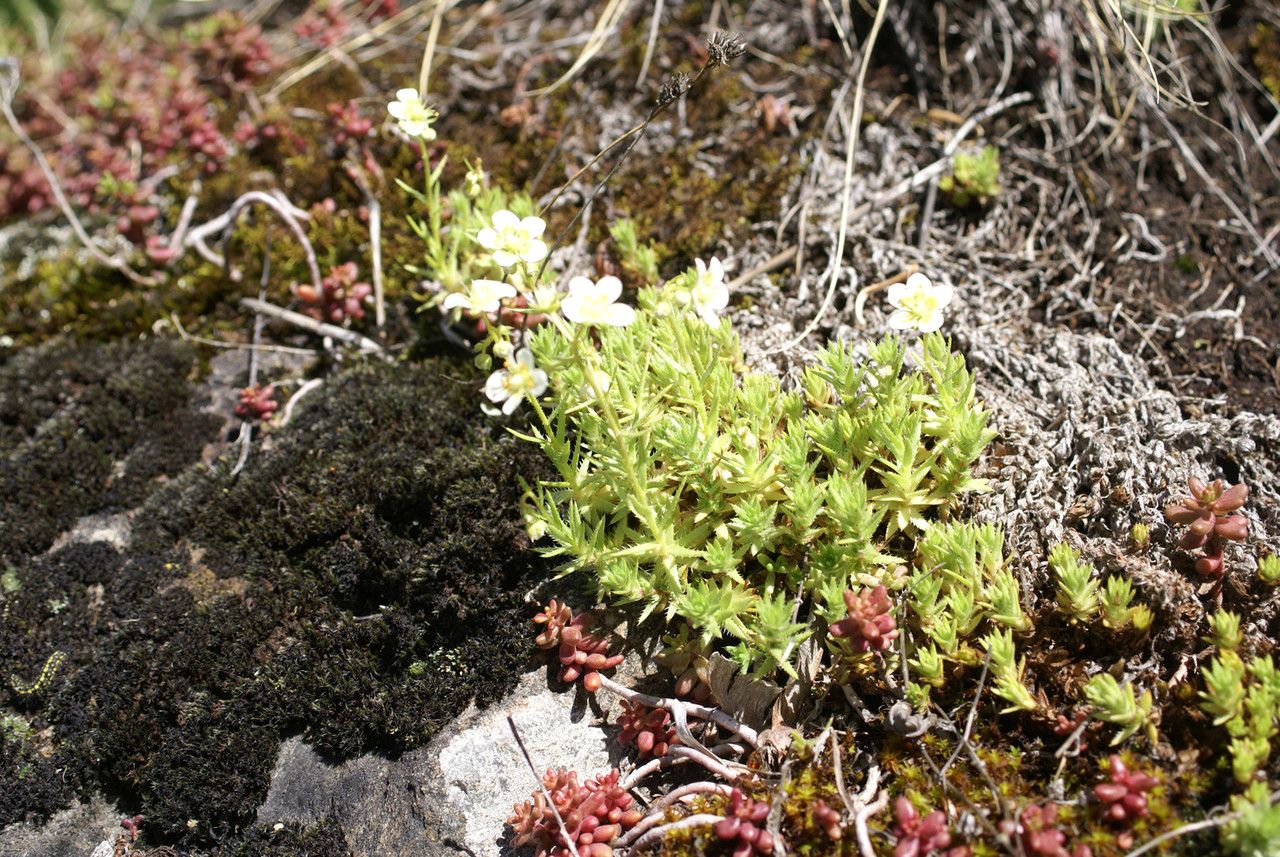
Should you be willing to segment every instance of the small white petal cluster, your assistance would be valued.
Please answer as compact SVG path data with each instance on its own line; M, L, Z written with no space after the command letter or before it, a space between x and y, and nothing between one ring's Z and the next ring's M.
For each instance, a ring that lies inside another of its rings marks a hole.
M505 269L514 267L520 262L532 265L547 257L548 247L540 238L546 227L545 221L535 216L520 218L511 211L503 209L495 212L492 218L492 226L481 229L476 237L477 243L491 254L496 264Z
M512 285L499 281L483 279L477 279L472 281L469 291L465 293L457 292L447 295L440 306L446 311L456 308L461 308L476 313L494 313L499 311L502 300L516 296L516 290Z
M439 117L437 111L425 105L417 90L412 88L406 88L397 91L395 100L388 104L388 111L405 134L413 138L418 138L428 142L435 140L437 135L432 123Z
M947 284L934 285L928 277L921 273L912 273L905 282L889 286L888 301L895 309L888 319L888 325L895 330L916 330L922 333L936 332L942 325L944 308L952 301L954 295L952 287Z
M714 326L719 323L719 313L726 308L729 298L728 286L724 281L724 269L719 259L714 257L707 264L701 259L696 259L696 270L694 282L690 291L690 298L694 311L709 325Z
M635 310L630 306L617 302L622 290L622 282L615 276L605 276L595 283L585 276L576 276L568 283L568 294L561 303L561 311L568 320L576 324L622 327L630 324L635 318Z
M495 404L501 404L502 413L509 415L515 411L526 396L537 398L548 388L548 375L536 366L532 352L527 348L521 348L514 354L514 360L507 360L505 368L492 373L487 380L484 391L488 399Z

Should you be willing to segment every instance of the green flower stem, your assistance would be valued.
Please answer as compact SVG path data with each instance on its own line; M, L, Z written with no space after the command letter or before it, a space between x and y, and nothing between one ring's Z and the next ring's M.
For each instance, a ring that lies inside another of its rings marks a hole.
M551 319L557 330L571 345L570 350L585 380L590 386L602 413L619 444L626 435L613 403L599 384L595 368L588 361L585 347L580 340L580 328L571 329L560 316L552 315ZM620 457L632 495L631 506L656 542L661 542L657 516L648 499L647 487L642 481L628 450L620 445Z

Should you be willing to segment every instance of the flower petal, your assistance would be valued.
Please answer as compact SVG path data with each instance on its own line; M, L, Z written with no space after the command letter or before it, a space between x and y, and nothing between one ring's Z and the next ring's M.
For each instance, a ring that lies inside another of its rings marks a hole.
M726 286L721 285L721 287L715 290L708 300L708 306L718 311L727 307L729 300L729 292Z
M492 254L494 262L501 267L506 268L511 268L519 261L519 257L509 251L502 249L493 249Z
M587 277L579 275L571 278L568 284L568 292L571 297L583 298L592 294L595 289L595 284Z
M932 280L926 275L920 272L914 272L907 277L905 282L908 287L913 290L922 289L930 289L933 285Z
M911 314L904 310L899 309L891 314L887 322L889 327L896 330L906 330L915 328L915 322Z
M615 303L608 306L605 313L605 323L618 327L624 327L632 323L635 318L635 310L630 306L625 304Z
M519 219L513 212L503 209L494 213L492 217L492 223L496 229L507 229L516 225L519 223Z
M713 281L719 282L723 280L724 276L724 270L721 261L716 257L712 257L709 263L709 268Z
M526 263L533 264L539 262L548 255L548 249L546 244L539 240L533 240L529 244L526 250L520 255Z
M454 292L446 296L441 304L442 309L446 310L451 310L457 307L469 306L469 302L467 296L460 292Z
M523 400L523 396L512 396L506 400L502 407L502 410L505 415L511 415L519 406Z
M945 307L951 303L954 297L954 289L949 283L941 283L933 288L933 296L936 302L936 306L939 308Z
M390 102L387 106L388 113L394 118L398 120L403 120L406 112L406 105L398 101Z
M917 328L921 333L930 333L939 330L942 325L943 319L943 313L935 310L927 318L920 322Z
M535 216L527 216L520 221L521 229L532 239L537 239L545 232L546 224L542 218Z
M420 99L418 92L415 88L402 88L396 92L396 99L402 102L415 101L419 101Z
M505 401L509 396L505 386L505 382L508 372L503 368L492 373L487 379L484 390L485 395L494 403Z
M535 362L533 354L529 348L525 347L518 350L515 357L517 363L530 369L535 369Z
M608 275L600 279L595 285L596 289L611 302L615 301L620 297L622 290L622 281L616 276Z
M487 250L494 250L497 245L498 237L496 231L488 226L478 231L476 238L477 243L483 248Z
M584 314L583 311L583 296L579 294L572 294L562 300L560 309L565 318L571 322L577 324L583 323Z
M535 398L542 395L546 390L548 386L548 376L546 372L540 369L534 369L531 374L532 376L532 386L528 393Z
M889 286L887 294L888 301L892 306L901 307L906 298L914 292L915 288L908 283L895 283Z

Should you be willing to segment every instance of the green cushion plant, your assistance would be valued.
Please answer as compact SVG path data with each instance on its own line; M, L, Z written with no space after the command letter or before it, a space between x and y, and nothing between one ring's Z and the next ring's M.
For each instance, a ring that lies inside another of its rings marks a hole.
M532 355L551 380L547 399L537 405L539 424L527 437L543 447L559 476L529 489L527 515L533 531L550 539L542 552L564 558L563 571L592 573L601 598L613 604L636 604L689 626L701 644L723 643L740 666L758 674L793 673L799 644L846 615L845 590L881 583L898 590L908 583L898 567L917 554L917 540L967 492L985 487L969 469L993 436L964 362L939 334L923 337L916 351L894 337L864 348L837 342L821 350L796 391L785 389L776 377L748 369L737 336L726 322L711 323L687 310L696 302L699 274L691 271L658 289L642 289L632 323L595 329L560 322L538 328L529 341ZM1018 601L1012 577L997 572L992 590L1007 614ZM1008 622L1022 629L1020 609Z

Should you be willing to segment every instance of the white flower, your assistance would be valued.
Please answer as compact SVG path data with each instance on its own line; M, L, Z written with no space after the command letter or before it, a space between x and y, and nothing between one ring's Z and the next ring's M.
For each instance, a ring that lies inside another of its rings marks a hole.
M500 340L494 344L492 349L494 356L505 361L509 360L513 354L515 349L513 344L507 340Z
M888 288L888 301L895 309L888 319L888 325L895 330L915 329L922 333L937 331L941 326L943 319L943 309L953 300L953 288L947 284L934 285L928 277L921 273L912 273L904 283L897 283Z
M616 303L621 293L623 283L615 276L605 276L595 283L585 276L575 276L568 284L569 292L562 302L561 311L569 321L579 324L624 327L635 319L635 309L625 304Z
M718 258L713 257L708 265L701 259L696 259L696 276L690 292L691 301L694 309L707 325L714 326L719 322L718 313L727 306L729 298L728 288L724 281L724 269Z
M445 311L460 307L475 313L494 313L499 311L501 299L515 297L516 289L512 286L503 282L485 279L476 279L471 282L470 289L467 293L455 292L446 296L441 305Z
M506 368L493 372L487 380L484 390L485 395L494 403L502 403L502 413L509 415L513 413L526 396L536 397L544 393L548 385L548 376L544 371L536 367L532 353L528 348L521 348L515 355L515 360L506 362Z
M429 142L436 139L436 131L430 126L438 117L437 111L425 105L416 89L406 88L397 91L395 101L388 103L388 111L392 117L396 119L401 130L410 137L420 138Z
M561 295L554 286L546 284L536 286L532 291L529 307L531 313L549 314L558 311L561 299Z
M548 246L539 239L546 227L545 221L535 216L521 218L505 208L495 213L492 218L493 226L481 229L477 235L477 242L492 254L495 263L504 268L513 268L520 260L530 265L539 262L547 256Z

